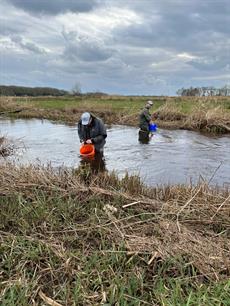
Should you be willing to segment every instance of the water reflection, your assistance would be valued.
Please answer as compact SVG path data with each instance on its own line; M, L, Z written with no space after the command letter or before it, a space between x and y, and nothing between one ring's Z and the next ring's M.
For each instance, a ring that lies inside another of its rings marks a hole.
M87 157L81 157L80 163L80 167L86 168L90 169L92 173L96 174L100 172L104 172L107 171L105 161L104 155L101 153L97 152L94 157L91 158Z

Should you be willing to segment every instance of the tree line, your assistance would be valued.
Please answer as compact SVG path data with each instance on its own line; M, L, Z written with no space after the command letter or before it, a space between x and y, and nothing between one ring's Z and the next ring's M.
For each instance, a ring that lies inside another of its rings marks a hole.
M41 96L63 96L67 95L72 96L85 96L99 98L99 97L106 96L108 94L98 91L92 92L82 93L79 85L75 85L72 90L68 91L54 88L46 87L32 87L14 86L12 85L8 86L4 85L0 85L0 96L30 96L34 97Z
M12 86L8 86L0 85L0 95L3 96L63 96L68 94L68 92L64 90L60 90L55 88L45 87L32 87Z
M221 88L216 88L212 86L202 87L198 87L182 88L177 91L177 94L181 96L195 96L199 97L204 96L230 96L230 86L228 85L226 85Z

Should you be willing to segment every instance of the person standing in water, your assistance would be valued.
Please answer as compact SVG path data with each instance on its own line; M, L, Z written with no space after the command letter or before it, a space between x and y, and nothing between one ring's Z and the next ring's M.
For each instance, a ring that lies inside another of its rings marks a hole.
M139 134L139 141L144 143L148 143L151 134L149 129L149 125L151 122L151 118L150 109L153 105L153 101L149 100L146 104L144 108L141 112L139 116L139 129L140 127Z

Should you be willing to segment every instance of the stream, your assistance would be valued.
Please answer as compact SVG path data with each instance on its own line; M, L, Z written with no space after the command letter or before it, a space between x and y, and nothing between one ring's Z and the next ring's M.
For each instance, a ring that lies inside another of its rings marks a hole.
M119 176L123 176L127 172L130 174L138 174L147 185L162 185L182 183L183 184L195 183L201 179L209 180L211 185L230 186L230 136L213 137L190 131L182 130L174 130L158 129L148 144L143 144L138 141L138 129L134 127L114 125L107 127L108 136L104 151L104 167L109 171L114 170ZM79 154L79 149L80 145L77 130L77 125L71 126L60 123L54 123L50 121L37 119L27 120L19 119L15 120L0 118L0 135L5 136L18 144L19 148L14 156L7 159L22 164L36 163L37 164L50 164L54 167L63 166L78 168L81 161Z

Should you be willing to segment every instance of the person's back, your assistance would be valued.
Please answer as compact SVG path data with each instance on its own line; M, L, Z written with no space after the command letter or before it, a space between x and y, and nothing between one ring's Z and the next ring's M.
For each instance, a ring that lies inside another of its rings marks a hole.
M103 149L105 144L105 140L107 136L106 129L104 124L101 119L98 118L94 116L89 113L83 113L80 120L78 124L78 134L81 142L89 143L93 143L95 147L96 152L103 152Z

